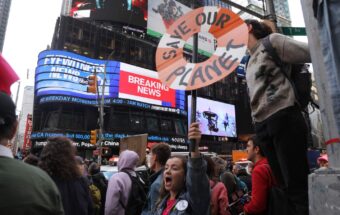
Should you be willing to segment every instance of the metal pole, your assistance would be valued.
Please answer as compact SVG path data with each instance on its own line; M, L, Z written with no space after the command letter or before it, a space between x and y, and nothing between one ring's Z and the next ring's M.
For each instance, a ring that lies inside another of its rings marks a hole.
M196 112L197 90L192 90L191 93L191 123L195 122L196 120ZM198 35L197 33L193 35L193 42L192 59L192 63L197 63L198 42ZM194 140L190 140L189 150L192 152L195 150L197 142ZM195 9L195 1L193 0L192 3L192 9Z
M240 5L232 1L228 0L220 0L223 2L231 6L236 8L249 14L261 19L264 19L264 16L261 14Z
M104 126L104 97L105 91L106 75L107 63L105 63L104 70L104 77L102 87L102 93L100 107L100 121L99 138L99 149L98 164L101 165L102 157L102 146Z
M329 76L329 73L335 73L340 71L327 70L324 61L323 48L320 39L320 33L317 21L314 17L313 10L313 0L300 0L303 12L311 55L318 94L323 127L323 133L326 140L335 140L334 143L327 145L327 151L330 168L322 170L317 170L309 176L309 207L311 215L317 215L321 214L326 215L340 214L339 190L340 184L340 167L339 163L340 146L338 138L340 132L337 126L336 116L334 111L335 105L330 93L330 86L332 81Z
M335 80L330 80L328 74L333 72L335 73L338 71L327 71L326 66L324 63L324 56L322 51L322 47L319 36L320 34L318 27L317 21L314 17L312 7L312 0L301 0L301 4L303 10L307 33L309 46L310 48L313 65L315 79L320 101L320 109L323 125L323 133L326 140L335 139L339 137L340 131L337 125L336 117L334 113L334 107L333 100L330 93L330 82ZM330 166L333 168L340 168L340 162L335 162L332 158L334 155L338 160L340 155L338 151L337 154L329 153L333 151L327 145L328 158L330 162ZM330 144L329 146L333 145L334 146L340 144Z
M15 106L17 107L18 100L19 90L20 92L21 81L18 81L18 86L16 94Z
M103 137L104 127L104 101L106 77L107 70L107 66L112 56L115 52L115 50L113 50L108 57L108 58L104 65L104 76L103 80L102 89L101 101L99 103L99 96L98 94L99 110L99 127L100 125L99 133L99 137L97 143L97 148L99 151L98 160L98 164L101 165L102 159L102 143L104 139ZM98 92L99 94L99 91Z
M277 25L277 21L275 9L273 0L266 0L266 13L265 17L272 22L273 22L275 29L276 32L278 32Z

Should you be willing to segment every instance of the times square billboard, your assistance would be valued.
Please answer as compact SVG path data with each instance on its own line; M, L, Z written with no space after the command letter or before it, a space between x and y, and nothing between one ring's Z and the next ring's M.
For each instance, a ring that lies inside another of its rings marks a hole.
M110 61L93 59L69 52L57 50L46 50L39 54L35 77L35 94L38 98L38 103L57 102L61 102L76 103L88 105L98 105L98 95L95 93L88 92L89 82L89 77L95 75L97 78L98 89L100 99L102 96L102 88L104 84L104 103L107 105L114 104L129 105L147 109L169 112L186 115L185 106L185 91L178 90L174 90L162 84L158 78L157 72L117 61ZM104 73L106 69L106 79L104 83Z
M132 25L140 28L145 29L147 25L148 13L147 4L148 6L148 0L73 0L70 11L70 15L74 18L95 20L98 21L109 21L116 22L124 24Z

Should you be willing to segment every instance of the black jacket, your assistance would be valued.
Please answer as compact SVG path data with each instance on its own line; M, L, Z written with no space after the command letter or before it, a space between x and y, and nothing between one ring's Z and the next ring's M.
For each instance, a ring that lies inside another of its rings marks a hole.
M252 190L252 182L251 175L248 174L245 169L241 169L243 170L239 170L239 172L237 176L239 179L245 183L247 187L249 192Z
M61 197L64 209L65 215L93 215L93 207L91 198L88 186L88 182L86 178L81 177L76 179L70 180L65 180L54 178L53 179L59 190Z
M101 172L100 172L88 177L89 179L100 191L101 197L101 204L100 213L98 214L103 215L104 213L105 207L106 195L108 182L105 177Z

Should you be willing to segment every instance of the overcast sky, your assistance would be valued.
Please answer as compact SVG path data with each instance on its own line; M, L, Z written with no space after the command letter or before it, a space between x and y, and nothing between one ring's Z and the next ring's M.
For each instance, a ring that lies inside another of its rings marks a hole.
M21 80L21 89L19 94L18 109L21 109L21 103L24 85L25 86L34 84L34 73L39 52L45 50L47 46L51 44L56 21L61 12L62 0L12 0L4 47L2 54L18 74ZM292 22L292 26L299 27L305 26L304 25L303 17L299 0L288 0L290 8ZM11 89L14 99L15 99L18 83L13 84ZM29 79L27 79L27 69L29 69Z

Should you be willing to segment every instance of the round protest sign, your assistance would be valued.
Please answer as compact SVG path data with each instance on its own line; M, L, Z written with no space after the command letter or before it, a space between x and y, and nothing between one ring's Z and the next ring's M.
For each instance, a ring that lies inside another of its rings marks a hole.
M225 77L235 70L244 55L246 51L248 39L248 27L240 17L228 9L217 7L212 7L202 7L189 12L174 22L160 40L156 54L156 67L161 81L166 85L174 89L187 90L194 90L211 84ZM211 57L205 61L200 63L193 63L187 62L183 56L183 49L185 42L195 34L194 33L207 32L213 35L217 42L217 48Z

